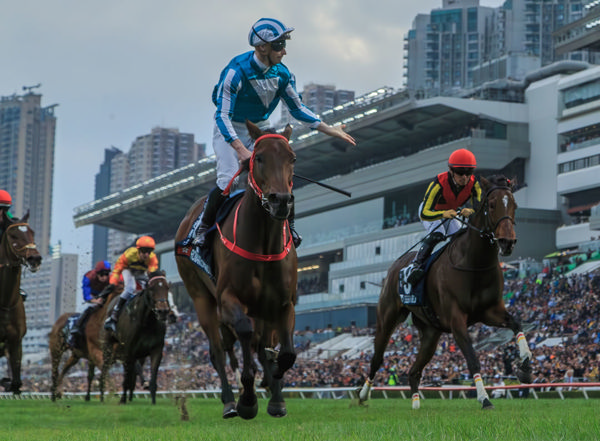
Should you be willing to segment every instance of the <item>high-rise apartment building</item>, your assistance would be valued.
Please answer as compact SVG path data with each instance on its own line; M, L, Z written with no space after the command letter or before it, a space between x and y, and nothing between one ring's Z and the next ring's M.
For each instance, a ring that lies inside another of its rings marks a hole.
M196 161L205 156L205 144L199 144L195 142L194 135L189 133L181 133L178 129L170 128L154 127L149 134L138 136L133 142L130 149L127 153L113 147L105 152L105 159L96 178L96 199L115 193ZM94 260L91 265L96 261L106 259L114 263L119 254L127 247L131 245L135 236L131 234L114 230L109 230L104 240L100 240L100 229L97 242L95 241L92 253Z
M113 157L123 152L114 146L104 151L104 161L100 166L100 170L95 177L95 186L94 199L98 200L110 194L111 174L111 162ZM95 262L108 259L107 248L109 228L98 225L93 225L93 232L92 262L90 268Z
M405 38L405 82L408 89L430 91L446 95L454 90L472 87L491 80L499 79L522 80L529 72L557 61L567 59L596 62L598 57L591 52L581 51L558 56L554 48L553 32L565 25L582 17L586 0L507 0L499 8L481 7L478 0L443 0L442 8L433 10L428 14L420 14L415 17L412 27Z
M53 179L56 120L54 113L55 105L41 107L42 94L33 93L29 87L28 92L23 95L15 95L0 97L0 188L10 192L13 201L12 212L19 217L30 211L29 223L35 232L37 245L42 255L48 254L50 249L51 214Z

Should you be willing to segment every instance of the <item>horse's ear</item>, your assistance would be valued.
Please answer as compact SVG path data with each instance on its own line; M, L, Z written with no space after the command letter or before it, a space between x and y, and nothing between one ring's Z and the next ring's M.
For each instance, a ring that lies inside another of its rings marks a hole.
M252 139L255 140L259 138L262 134L263 133L260 128L250 121L246 119L246 125L248 129L248 131Z
M282 134L289 142L292 132L292 128L290 124L287 124Z
M26 222L28 221L29 215L30 213L28 209L26 213L21 220L21 222L27 223Z

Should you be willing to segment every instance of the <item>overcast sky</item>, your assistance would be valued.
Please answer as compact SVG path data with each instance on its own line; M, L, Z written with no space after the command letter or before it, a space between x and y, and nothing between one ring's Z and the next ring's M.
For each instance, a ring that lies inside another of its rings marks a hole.
M308 83L332 84L341 89L354 90L358 95L386 86L397 88L402 86L403 38L416 15L442 6L442 0L253 0L101 0L0 0L0 96L23 93L22 86L42 85L36 92L43 94L42 105L58 104L53 196L52 243L62 242L63 252L79 253L84 265L90 265L91 227L73 228L73 208L93 200L95 176L103 159L104 149L113 145L127 152L133 140L156 126L173 127L183 132L195 134L196 141L210 145L214 107L211 102L211 93L221 70L233 56L249 50L247 37L251 24L262 17L273 17L294 28L284 62L296 76L299 91ZM498 7L502 0L482 0L480 5Z

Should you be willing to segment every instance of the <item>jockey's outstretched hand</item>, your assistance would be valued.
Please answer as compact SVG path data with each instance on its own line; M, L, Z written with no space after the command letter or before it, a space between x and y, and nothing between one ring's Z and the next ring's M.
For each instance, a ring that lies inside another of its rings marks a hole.
M354 138L350 135L344 131L346 124L331 126L323 122L322 121L316 129L321 132L330 136L339 138L355 146L356 146L356 142Z
M475 211L471 208L465 207L466 208L462 208L459 213L460 215L466 218L470 217L474 212Z
M451 209L443 212L443 217L447 219L449 219L453 218L457 216L457 212L453 209Z

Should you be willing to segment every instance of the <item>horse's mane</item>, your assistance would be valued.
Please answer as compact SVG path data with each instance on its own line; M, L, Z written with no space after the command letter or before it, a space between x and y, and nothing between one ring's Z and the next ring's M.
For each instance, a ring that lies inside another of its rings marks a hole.
M514 183L509 179L506 176L499 174L495 175L487 176L486 180L490 182L491 186L496 187L508 187L512 189L512 187Z

